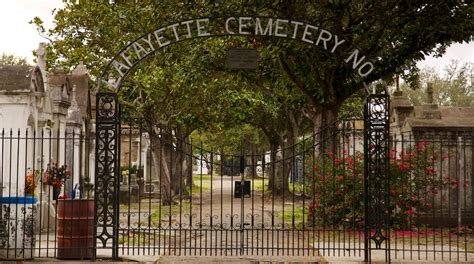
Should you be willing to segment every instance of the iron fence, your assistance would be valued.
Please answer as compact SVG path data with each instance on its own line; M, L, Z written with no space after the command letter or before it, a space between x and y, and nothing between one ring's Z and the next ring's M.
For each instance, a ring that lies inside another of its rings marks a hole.
M69 130L3 130L1 136L1 215L0 250L3 258L54 257L66 258L76 254L91 258L95 251L114 247L110 241L104 244L99 230L94 229L98 222L111 219L94 219L94 200L113 199L118 213L116 238L119 255L213 255L342 256L356 258L364 257L364 130L361 120L338 122L334 127L300 137L295 144L258 154L250 152L248 145L236 153L226 153L220 149L205 149L164 130L152 131L138 125L121 125L118 157L121 166L118 172L119 193L103 197L100 192L94 194L94 154L95 136ZM390 226L387 249L393 259L432 260L472 260L474 252L474 197L473 138L468 135L440 138L400 135L394 135L390 141ZM54 189L61 167L65 178L56 200Z
M55 130L51 129L33 130L10 129L1 131L1 158L0 163L1 197L0 257L4 259L26 259L34 257L52 257L85 256L93 251L94 247L91 242L95 241L93 227L94 208L82 212L86 207L77 205L87 202L94 198L91 192L91 175L90 159L94 157L90 155L91 140L81 132L68 129ZM68 201L75 196L79 196L74 202Z

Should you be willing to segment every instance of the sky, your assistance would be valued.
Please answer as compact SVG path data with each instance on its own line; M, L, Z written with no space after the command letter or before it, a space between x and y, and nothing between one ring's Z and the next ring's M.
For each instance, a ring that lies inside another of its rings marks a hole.
M27 23L38 15L44 22L47 29L53 27L53 19L52 10L55 8L60 8L64 5L63 0L0 0L0 53L12 54L22 57L26 57L27 61L32 65L33 61L32 50L37 49L39 42L48 42L45 38L41 37L36 30L34 25ZM457 60L463 63L469 63L474 64L474 40L469 43L461 44L453 44L441 58L427 57L424 61L420 61L418 64L419 68L432 67L440 73L452 60Z

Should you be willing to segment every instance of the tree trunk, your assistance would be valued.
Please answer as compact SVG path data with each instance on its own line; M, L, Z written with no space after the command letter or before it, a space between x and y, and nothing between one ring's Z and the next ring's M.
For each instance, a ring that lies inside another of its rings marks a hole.
M163 205L167 205L171 204L170 183L170 172L168 167L168 163L166 162L166 158L164 158L164 151L161 140L157 135L150 135L152 160L153 164L154 174L157 175L160 182L161 189L160 190L161 201Z
M255 144L250 142L246 142L245 144L250 147L244 152L246 152L245 159L245 169L244 176L249 177L255 177L256 175L257 160L256 153L256 148Z
M171 152L170 163L172 164L171 181L172 191L173 195L183 196L183 190L185 186L186 177L185 170L185 161L186 155L184 151L184 143L179 139L176 144L176 151L172 148Z
M270 141L271 150L270 155L270 164L268 164L269 168L269 170L267 174L269 176L267 176L269 180L268 182L268 186L269 190L273 192L274 188L274 180L276 177L277 166L276 162L277 162L276 152L278 151L279 147L278 143Z
M339 106L333 106L331 107L325 107L321 110L319 114L315 116L312 120L314 129L317 134L316 138L318 146L318 153L314 153L317 154L326 153L330 152L337 153L337 124L336 124Z
M289 181L290 173L292 169L292 162L294 151L295 138L290 138L280 143L276 151L273 151L271 155L271 170L275 171L271 171L269 183L269 187L273 194L277 196L286 196L290 195L289 188Z
M184 154L185 154L183 162L183 170L184 184L185 188L183 189L183 193L186 198L188 198L189 194L188 190L193 187L193 179L192 175L193 171L192 154L192 148L190 144L189 145L189 140L186 140L183 149Z

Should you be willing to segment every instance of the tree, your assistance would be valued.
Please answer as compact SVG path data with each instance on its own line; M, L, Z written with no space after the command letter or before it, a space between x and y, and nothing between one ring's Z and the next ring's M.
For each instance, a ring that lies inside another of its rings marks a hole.
M317 21L316 26L343 37L346 42L332 54L323 48L305 49L302 53L300 47L293 45L281 51L277 55L285 72L307 98L313 111L313 122L316 127L333 124L336 119L342 103L349 97L364 88L364 82L368 84L379 79L393 80L393 75L401 73L406 69L413 68L416 62L423 59L429 53L442 54L447 46L454 42L468 41L474 31L473 15L474 4L460 0L436 1L429 0L417 1L406 0L398 1L374 1L368 0L354 1L310 1L303 4L280 0L271 12L276 15L286 15L292 18L304 17L310 21ZM347 62L355 62L352 51L359 50L359 57L364 56L370 60L374 67L368 76L361 77L358 73L359 68L351 69L356 64ZM328 141L328 148L331 148L332 142Z
M446 66L442 74L437 73L433 68L427 68L422 70L420 74L420 78L419 82L421 87L427 87L428 83L431 83L433 88L433 103L442 106L472 106L474 99L474 92L472 84L469 84L469 78L471 77L472 65L467 63L461 64L457 61L452 61L450 65ZM414 105L422 105L427 103L426 88L422 89L413 89L409 84L405 83L401 85L401 89L406 93Z
M317 27L337 35L345 41L337 50L329 50L323 45L309 45L293 41L248 36L191 42L170 46L157 58L148 59L128 77L120 95L121 101L147 122L150 133L158 139L163 130L186 136L196 129L221 128L231 128L233 123L241 124L243 119L263 114L252 124L256 127L266 125L264 114L274 114L270 123L279 141L279 147L293 140L302 132L303 116L309 116L316 130L323 126L334 125L341 107L348 98L363 91L364 84L380 79L389 79L394 75L414 66L415 62L434 50L440 54L450 42L467 40L473 31L472 15L473 5L460 0L435 1L427 0L414 2L410 0L393 1L349 0L327 1L244 1L185 1L165 0L161 1L119 1L112 5L105 1L69 2L55 13L55 27L46 33L39 17L33 20L40 32L53 40L48 46L48 66L71 69L82 61L90 69L93 76L98 77L102 69L121 48L145 32L150 32L160 25L190 17L225 16L237 12L310 21ZM259 82L250 82L257 79L251 74L230 75L223 65L224 52L228 47L258 47L268 66L274 69L273 74L265 75ZM269 97L268 102L263 103L267 111L258 111L259 101L248 100L249 94L241 87L259 88L255 95ZM329 140L321 136L323 149L332 149L335 145L335 139ZM361 71L362 65L373 65L373 71ZM173 148L161 149L157 145L155 151L172 153ZM168 173L169 183L174 182L172 173ZM173 166L169 161L161 160L167 166ZM300 122L292 122L291 117L297 117ZM251 107L246 107L246 102L251 102ZM272 96L265 94L266 89Z
M229 90L237 90L236 82L229 82L229 78L224 78L226 72L220 67L208 67L208 60L216 60L224 55L223 49L218 49L223 42L219 40L210 40L202 43L191 43L191 45L178 45L170 47L165 59L151 59L133 72L125 82L119 94L122 104L127 107L128 114L144 120L144 128L149 134L152 147L152 159L155 164L154 168L162 171L156 171L154 175L159 175L163 187L162 198L164 203L169 204L174 196L188 195L183 187L192 184L190 178L182 175L183 170L189 176L192 168L190 161L186 157L188 138L195 129L208 127L222 119L227 119L226 113L233 112L232 108L224 108L222 94ZM184 166L182 171L180 166Z
M18 57L14 55L10 54L2 53L2 55L0 57L0 65L27 65L27 62L25 58L23 57Z

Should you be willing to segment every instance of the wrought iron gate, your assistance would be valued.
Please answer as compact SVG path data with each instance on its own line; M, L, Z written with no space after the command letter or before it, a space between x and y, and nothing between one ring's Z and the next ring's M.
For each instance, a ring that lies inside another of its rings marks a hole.
M469 224L472 207L468 199L471 192L468 180L474 177L472 163L474 139L468 137L451 140L406 137L390 138L389 127L389 97L386 93L372 94L367 97L364 120L339 121L332 126L301 137L295 145L258 154L244 148L237 154L202 147L178 137L176 133L160 129L152 131L138 121L131 123L121 119L116 94L100 93L97 97L96 154L96 184L95 191L97 248L112 249L114 257L137 254L152 255L224 256L228 255L323 256L345 256L371 261L374 252L381 252L387 262L393 258L410 259L444 259L469 260L474 253L469 247L474 243L462 225ZM411 204L406 207L405 195Z
M130 124L120 119L120 109L115 93L97 93L96 158L96 222L97 238L101 247L112 249L113 257L131 254L216 255L335 255L364 256L368 261L372 249L385 250L387 259L390 259L389 238L388 183L388 94L368 95L364 131L360 127L360 121L355 120L336 123L334 127L322 129L302 138L296 145L283 149L276 149L260 154L250 153L228 154L218 150L207 150L200 146L196 146L163 130L151 131L137 122ZM364 175L363 189L361 180L342 173L340 168L351 171L355 175ZM356 159L362 159L362 152L366 170L355 166ZM337 147L328 150L325 140L335 140ZM364 198L363 209L360 203L354 203L352 195Z

